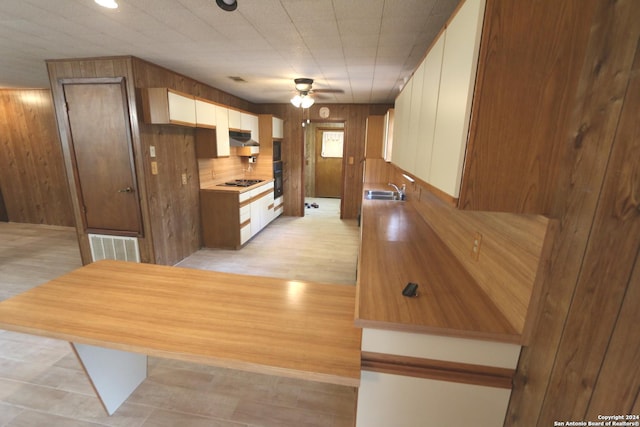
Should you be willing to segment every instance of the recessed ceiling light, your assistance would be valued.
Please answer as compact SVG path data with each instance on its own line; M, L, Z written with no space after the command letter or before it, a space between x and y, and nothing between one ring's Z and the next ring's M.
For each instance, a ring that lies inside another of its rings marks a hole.
M116 1L114 0L94 0L97 4L103 7L111 9L115 9L118 8L118 5Z
M235 0L216 0L217 5L222 9L226 11L234 11L237 7L237 1Z

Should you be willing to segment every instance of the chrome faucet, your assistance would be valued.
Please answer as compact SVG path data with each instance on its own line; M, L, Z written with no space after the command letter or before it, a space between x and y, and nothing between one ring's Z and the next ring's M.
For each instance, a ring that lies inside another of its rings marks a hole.
M398 188L398 186L390 182L389 181L388 185L394 187L397 192L398 192L400 199L401 200L405 200L406 186L405 184L402 185L402 189Z

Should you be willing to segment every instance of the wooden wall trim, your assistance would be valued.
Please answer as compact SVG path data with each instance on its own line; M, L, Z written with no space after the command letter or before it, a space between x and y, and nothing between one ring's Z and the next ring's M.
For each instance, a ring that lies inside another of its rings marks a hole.
M486 366L404 356L392 355L370 352L361 352L361 370L421 378L452 382L510 389L512 385L512 380L514 373L513 369Z

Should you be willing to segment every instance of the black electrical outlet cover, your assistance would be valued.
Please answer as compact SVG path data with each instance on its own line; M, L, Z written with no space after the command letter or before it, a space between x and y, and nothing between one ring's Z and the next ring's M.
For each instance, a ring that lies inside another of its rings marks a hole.
M409 282L404 289L403 288L402 294L407 297L413 297L417 296L417 294L418 284L411 282Z

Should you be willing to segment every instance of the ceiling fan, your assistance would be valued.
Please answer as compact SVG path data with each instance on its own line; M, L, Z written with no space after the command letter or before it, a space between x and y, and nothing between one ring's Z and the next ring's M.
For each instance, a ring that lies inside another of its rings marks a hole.
M294 78L295 88L298 93L291 99L291 103L298 108L308 108L315 103L315 99L311 95L323 93L344 93L344 91L340 89L312 89L313 79L309 78Z

